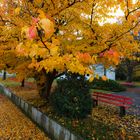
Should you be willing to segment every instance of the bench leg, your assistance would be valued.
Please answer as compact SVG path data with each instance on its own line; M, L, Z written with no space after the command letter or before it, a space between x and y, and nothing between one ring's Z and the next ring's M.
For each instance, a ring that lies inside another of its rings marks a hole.
M93 102L93 107L99 106L98 105L98 100L94 99Z
M121 117L125 116L126 112L125 107L124 106L120 106L120 112L119 116Z

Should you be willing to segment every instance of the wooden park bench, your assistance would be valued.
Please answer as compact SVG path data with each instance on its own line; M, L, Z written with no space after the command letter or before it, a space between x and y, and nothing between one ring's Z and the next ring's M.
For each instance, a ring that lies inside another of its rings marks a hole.
M98 105L98 101L103 102L105 103L114 105L120 107L120 116L123 117L126 113L126 109L130 107L131 107L131 106L133 103L133 99L131 98L119 95L105 93L99 92L94 92L92 95L94 106L97 106Z

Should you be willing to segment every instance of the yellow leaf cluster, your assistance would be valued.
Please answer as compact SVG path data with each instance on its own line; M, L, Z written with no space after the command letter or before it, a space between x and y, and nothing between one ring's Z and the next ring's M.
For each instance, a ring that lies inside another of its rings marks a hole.
M19 1L16 1L16 9L13 5L13 0L6 3L2 0L2 11L0 14L2 22L0 25L0 34L1 50L9 52L6 50L15 50L15 55L18 56L12 63L14 64L18 58L18 62L23 62L20 60L30 60L30 67L38 71L45 69L47 73L48 72L53 72L55 69L58 73L65 71L70 71L74 73L78 73L83 75L88 74L93 75L89 66L96 64L102 64L108 67L111 65L119 65L120 59L124 57L131 58L134 53L138 51L139 45L138 41L134 41L133 36L138 35L140 25L139 22L139 8L140 4L139 0L134 3L130 0L128 0L128 4L123 0L114 0L116 1L108 0L89 0L81 1L57 0L53 1L49 0L45 1L40 0L36 0L27 2L23 0ZM110 14L110 12L115 11L114 12L118 9L122 10L124 14L120 17L116 17L121 23L111 23L107 22L107 19L115 17ZM139 60L139 58L132 58L135 60ZM12 57L10 54L7 58ZM5 58L5 57L2 53L2 57ZM6 62L2 59L4 64ZM90 79L93 80L92 75ZM129 32L132 31L133 35ZM103 24L101 25L101 21Z

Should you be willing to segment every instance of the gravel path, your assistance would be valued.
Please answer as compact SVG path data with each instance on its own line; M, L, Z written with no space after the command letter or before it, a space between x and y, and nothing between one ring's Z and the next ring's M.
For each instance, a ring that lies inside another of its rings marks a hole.
M10 101L5 97L1 95L0 96L0 140L50 140L50 139L46 137L44 133L28 118Z

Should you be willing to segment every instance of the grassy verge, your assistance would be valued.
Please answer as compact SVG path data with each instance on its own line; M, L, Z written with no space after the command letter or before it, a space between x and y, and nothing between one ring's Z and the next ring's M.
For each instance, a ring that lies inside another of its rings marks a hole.
M90 90L91 93L96 92L109 93L113 93L115 92L105 90L93 89Z
M0 77L0 83L4 84L6 87L15 87L13 86L17 87L15 86L20 86L20 82L11 80L10 79L4 80L3 81Z
M140 87L140 82L136 81L134 81L132 82L135 87ZM121 84L126 83L128 83L126 81L122 81L118 80L117 82Z
M55 112L47 101L42 99L38 94L37 91L36 86L29 86L27 85L23 88L19 87L20 83L17 81L12 81L7 79L6 81L3 81L4 86L5 85L13 91L18 96L22 98L31 104L39 109L62 125L68 128L75 133L82 136L86 140L118 140L122 139L127 140L134 140L139 139L140 135L140 131L139 128L140 121L138 117L128 115L122 118L119 117L117 108L112 106L106 106L105 104L101 104L97 107L92 109L92 114L90 115L86 118L81 120L75 119L71 119L60 116Z

